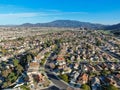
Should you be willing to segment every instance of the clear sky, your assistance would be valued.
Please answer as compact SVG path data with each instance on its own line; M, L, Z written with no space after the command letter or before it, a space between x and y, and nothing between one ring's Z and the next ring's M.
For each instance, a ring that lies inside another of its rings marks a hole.
M64 19L77 20L87 22L99 23L104 24L113 24L120 23L120 0L0 0L0 24L4 25L7 24L14 24L31 23L48 22L55 20Z

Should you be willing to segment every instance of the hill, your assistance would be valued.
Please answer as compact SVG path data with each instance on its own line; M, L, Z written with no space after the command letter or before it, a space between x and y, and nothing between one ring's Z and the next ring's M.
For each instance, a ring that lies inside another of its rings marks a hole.
M35 24L27 23L21 25L21 26L28 27L63 27L76 28L84 27L90 29L103 29L104 27L104 25L100 24L95 24L87 22L83 22L72 20L57 20L55 21L54 21L46 23L39 23Z
M61 27L70 28L82 28L80 27L86 28L92 30L116 30L114 31L119 30L120 32L120 22L119 24L109 25L98 24L86 22L82 22L74 20L57 20L55 21L54 21L46 23L38 23L34 24L30 23L25 23L21 25L0 25L0 27L56 27L63 28Z
M120 30L120 23L118 24L113 25L109 26L106 26L105 29L108 30Z

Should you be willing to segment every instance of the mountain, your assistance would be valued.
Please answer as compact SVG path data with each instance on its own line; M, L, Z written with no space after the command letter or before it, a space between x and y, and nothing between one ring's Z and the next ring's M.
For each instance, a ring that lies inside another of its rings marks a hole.
M36 24L26 23L19 26L30 27L64 27L73 28L77 28L84 27L90 29L102 29L106 26L101 24L96 24L87 22L83 22L72 20L58 20L54 21L46 23L38 23Z
M30 23L25 23L21 25L0 25L0 27L56 27L63 28L61 27L70 28L82 28L80 27L85 28L92 30L111 30L118 31L116 30L120 31L120 22L119 24L109 25L98 24L86 22L82 22L74 20L56 20L51 22L45 23L38 23L34 24Z
M107 30L120 30L120 23L118 24L107 26L103 29Z

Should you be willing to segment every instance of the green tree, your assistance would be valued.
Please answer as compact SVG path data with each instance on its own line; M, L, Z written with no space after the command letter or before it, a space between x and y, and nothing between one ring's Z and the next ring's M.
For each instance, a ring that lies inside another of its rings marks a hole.
M59 76L60 78L66 82L68 82L69 81L68 76L67 74L63 74Z
M112 85L109 85L107 88L107 90L118 90L118 88Z
M101 41L97 39L96 42L96 46L99 46L103 43Z
M45 58L41 60L40 65L44 65L46 60Z
M19 63L16 68L17 72L18 75L22 73L23 69L23 68Z
M1 50L3 54L4 55L8 53L8 51L6 49L2 48L2 50Z
M16 39L19 41L23 40L23 37L21 37Z
M19 62L19 60L18 59L14 59L13 62L14 66L18 66Z
M45 58L47 58L48 57L50 53L48 52L45 53Z
M17 75L16 77L15 73L11 72L8 76L8 80L12 82L12 83L15 82L16 78L17 80Z
M66 62L70 64L71 62L69 59L65 60L68 61Z
M91 90L89 85L85 84L84 84L80 87L84 90Z
M3 70L2 72L2 76L5 77L7 77L9 73L8 70Z
M31 54L27 55L27 60L29 63L32 59L32 56L30 55Z
M21 85L23 86L20 86L21 90L29 90L31 89L27 86L25 85Z
M110 71L106 70L103 70L101 73L101 74L106 75L110 74Z
M2 88L6 88L7 87L12 83L9 81L5 82L4 82L2 86Z

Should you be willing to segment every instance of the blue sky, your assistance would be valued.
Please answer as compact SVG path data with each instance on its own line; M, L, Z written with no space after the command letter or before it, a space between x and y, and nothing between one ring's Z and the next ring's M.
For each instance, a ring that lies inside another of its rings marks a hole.
M31 23L48 22L55 20L62 19L78 20L80 21L97 23L106 24L113 24L120 23L120 0L0 0L0 24L4 25L9 24L14 24Z

